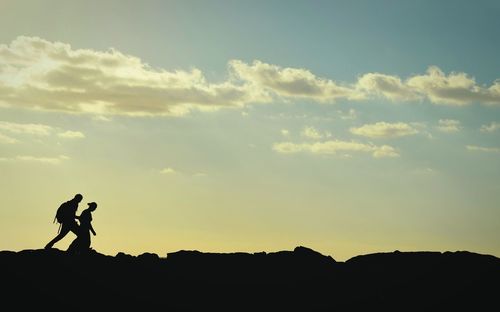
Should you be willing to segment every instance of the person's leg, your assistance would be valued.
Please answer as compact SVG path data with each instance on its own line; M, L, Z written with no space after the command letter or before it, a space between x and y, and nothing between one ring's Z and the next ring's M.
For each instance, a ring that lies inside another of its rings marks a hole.
M85 233L83 233L81 237L82 239L81 244L82 242L81 248L82 252L87 253L90 249L90 243L91 245L90 237L90 233L88 229Z
M69 246L67 250L67 252L74 254L77 253L78 249L79 239L79 237L76 237Z
M69 229L69 231L73 232L77 237L80 235L80 226L75 222L72 223L68 225Z
M82 227L78 226L75 222L70 229L70 230L78 236L74 239L74 240L69 247L67 251L71 253L76 255L81 254L82 244L82 236L84 236L84 233Z
M57 236L48 243L45 247L47 249L52 248L53 245L60 240L66 236L69 232L69 231L73 231L71 226L69 226L65 224L63 224L61 228L61 230Z

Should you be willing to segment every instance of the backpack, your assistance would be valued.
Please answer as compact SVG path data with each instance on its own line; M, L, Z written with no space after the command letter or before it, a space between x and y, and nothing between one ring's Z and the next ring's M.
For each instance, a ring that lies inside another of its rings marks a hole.
M59 207L56 212L56 215L53 222L54 224L56 221L61 224L69 219L68 217L70 208L71 208L69 202L63 202Z

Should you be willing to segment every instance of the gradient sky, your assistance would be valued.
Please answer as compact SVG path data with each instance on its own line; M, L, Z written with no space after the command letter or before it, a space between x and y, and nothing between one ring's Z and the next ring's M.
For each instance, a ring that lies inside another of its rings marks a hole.
M156 252L161 256L184 248L216 252L289 250L301 244L342 261L359 254L384 251L466 250L500 256L500 89L500 2L492 1L105 1L12 1L0 1L0 250L41 249L58 231L52 220L59 204L80 192L84 197L79 212L91 201L99 203L94 215L93 247L104 254ZM54 247L65 249L74 237L71 233Z

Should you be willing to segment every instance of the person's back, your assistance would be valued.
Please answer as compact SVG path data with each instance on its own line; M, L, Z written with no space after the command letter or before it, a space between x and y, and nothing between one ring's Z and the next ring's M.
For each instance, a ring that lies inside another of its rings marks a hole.
M48 243L45 247L47 249L51 248L57 242L66 236L70 231L78 235L78 225L76 221L76 212L78 208L78 205L83 198L81 194L76 194L74 198L66 202L61 206L62 210L60 218L57 220L61 222L61 226L60 231L57 236Z
M61 219L61 223L76 223L76 213L78 208L78 204L79 203L74 200L69 200L63 204L63 209Z

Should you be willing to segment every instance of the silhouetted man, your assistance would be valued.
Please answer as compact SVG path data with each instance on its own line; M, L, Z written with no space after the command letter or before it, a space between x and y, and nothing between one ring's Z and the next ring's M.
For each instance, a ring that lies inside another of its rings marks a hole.
M78 235L78 225L76 221L77 218L76 213L79 204L83 198L81 194L75 194L74 198L64 203L58 211L57 218L61 225L60 231L57 236L48 243L44 248L49 249L57 242L65 237L70 231L77 235Z

